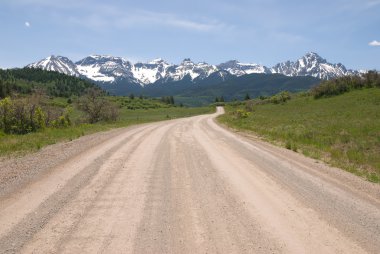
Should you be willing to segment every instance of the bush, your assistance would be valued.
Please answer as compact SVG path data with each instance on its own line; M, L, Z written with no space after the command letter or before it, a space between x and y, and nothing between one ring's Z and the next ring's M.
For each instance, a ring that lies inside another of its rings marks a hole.
M0 100L0 129L7 134L24 134L37 131L38 130L46 128L48 126L56 127L61 125L67 126L71 124L69 117L69 111L64 111L63 114L57 114L57 110L44 110L44 107L41 102L41 98L38 96L33 96L25 98L13 99L8 97Z
M324 81L319 85L311 89L311 94L317 99L323 97L327 97L339 95L348 92L352 90L365 88L380 87L380 75L375 71L370 71L360 76L347 76L331 80Z
M280 93L273 96L269 99L271 103L277 104L284 103L292 98L291 97L291 96L289 92L287 91L282 91L284 92L280 92Z
M246 110L239 109L237 110L233 113L235 117L235 118L239 119L248 118L250 114L250 112L244 111Z
M245 110L248 112L253 112L255 103L253 102L255 101L250 100L248 101L246 101L245 106Z
M8 97L0 101L0 115L2 119L1 123L1 127L5 133L22 134L32 132L44 127L46 125L41 121L44 121L44 114L39 106L26 100L26 99L13 100Z
M83 110L87 114L89 123L95 123L101 121L116 121L119 114L119 110L118 105L106 99L104 92L98 89L91 88L86 91L85 95L80 98L78 104L79 108Z
M71 107L67 107L60 116L51 122L51 126L57 128L62 128L71 126L71 120L69 116L71 114L72 110L72 108Z

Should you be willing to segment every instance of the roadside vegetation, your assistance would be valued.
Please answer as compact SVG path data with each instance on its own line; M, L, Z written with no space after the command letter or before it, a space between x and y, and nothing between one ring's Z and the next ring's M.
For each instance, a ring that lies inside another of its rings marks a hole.
M37 69L21 69L17 70L0 70L0 156L15 155L21 155L31 151L35 151L45 146L59 142L72 140L81 136L97 132L130 125L190 116L213 112L213 108L209 107L197 108L188 108L181 105L176 105L172 96L158 99L148 98L141 95L137 96L132 94L127 97L110 96L93 84L81 79L53 72L44 71Z
M274 143L313 158L322 160L332 165L336 166L363 177L373 182L380 182L380 79L378 74L373 71L361 77L343 78L335 80L327 81L305 93L292 94L287 92L283 92L271 97L263 97L243 102L236 102L228 103L225 107L227 114L219 117L219 121L237 129L250 131Z

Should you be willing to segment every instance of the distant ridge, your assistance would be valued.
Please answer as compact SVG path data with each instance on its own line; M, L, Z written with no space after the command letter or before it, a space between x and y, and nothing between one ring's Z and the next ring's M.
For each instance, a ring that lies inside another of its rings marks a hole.
M91 55L75 63L66 57L60 56L50 56L44 59L26 66L30 68L38 68L46 70L55 71L73 76L83 77L98 83L107 84L128 84L142 87L157 83L161 84L186 80L191 83L198 83L212 76L213 80L217 76L222 82L228 74L236 77L256 73L273 74L275 73L293 77L300 76L309 76L321 79L330 79L350 75L354 75L359 73L358 71L348 70L342 63L334 64L330 63L325 59L313 52L309 52L302 57L295 61L288 61L277 64L271 68L255 63L242 63L236 60L232 60L218 65L211 65L204 62L195 63L188 58L184 59L180 64L170 64L161 58L155 59L146 63L133 63L124 58L107 55Z

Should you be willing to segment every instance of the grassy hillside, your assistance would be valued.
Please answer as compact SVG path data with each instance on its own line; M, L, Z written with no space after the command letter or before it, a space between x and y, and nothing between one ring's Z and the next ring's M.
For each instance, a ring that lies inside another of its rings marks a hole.
M120 114L117 122L101 122L93 124L83 123L84 113L75 108L70 115L73 124L64 128L47 128L24 135L13 135L5 134L0 131L0 156L15 155L21 155L29 152L36 151L45 146L63 141L69 141L77 138L81 136L101 131L109 130L113 128L124 127L135 124L145 123L172 119L176 118L185 117L213 112L214 109L210 107L197 108L175 107L164 104L156 100L146 99L143 100L137 99L132 100L125 97L111 97L110 100L120 105ZM55 98L50 102L63 108L68 106L66 98Z
M334 166L340 167L346 170L365 177L369 180L375 182L380 182L380 88L370 88L369 89L355 90L338 96L316 99L311 96L298 96L284 103L273 104L273 103L251 105L253 111L247 114L245 104L226 106L227 113L219 118L221 122L238 129L252 131L268 140L304 154L311 157L324 160Z

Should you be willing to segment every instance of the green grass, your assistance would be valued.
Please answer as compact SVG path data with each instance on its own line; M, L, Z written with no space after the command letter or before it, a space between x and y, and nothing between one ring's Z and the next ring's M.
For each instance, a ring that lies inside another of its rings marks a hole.
M237 129L252 131L267 140L292 150L300 152L310 157L319 159L358 175L362 176L373 182L380 182L380 89L375 88L352 91L346 94L329 98L315 99L310 96L304 97L296 97L284 104L273 104L255 105L252 113L246 118L237 118L232 112L245 106L226 106L227 114L219 117L219 121Z
M21 155L38 150L48 145L63 141L69 141L91 133L109 130L113 128L125 127L131 125L166 120L183 117L187 117L197 115L214 112L214 109L210 107L194 108L171 107L165 108L131 110L126 107L121 109L120 119L116 122L112 123L82 124L60 129L50 128L37 132L24 135L6 135L0 132L0 156ZM73 118L75 119L79 118L83 115L78 111L73 111ZM56 102L64 104L64 102L56 98Z

